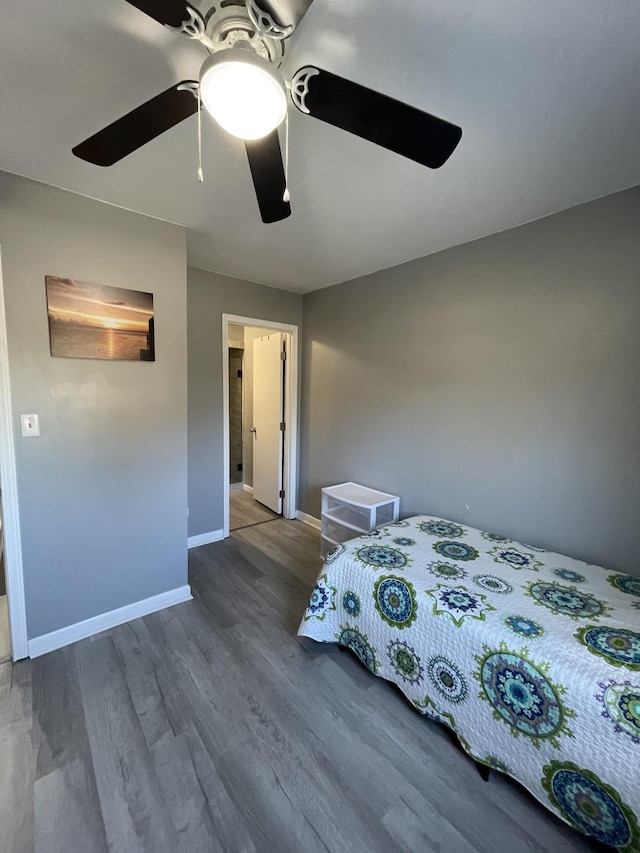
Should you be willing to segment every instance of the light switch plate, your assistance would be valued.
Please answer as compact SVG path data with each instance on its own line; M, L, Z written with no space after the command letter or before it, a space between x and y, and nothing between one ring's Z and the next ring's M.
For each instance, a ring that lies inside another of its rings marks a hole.
M22 437L34 437L40 435L39 424L39 418L37 414L20 414Z

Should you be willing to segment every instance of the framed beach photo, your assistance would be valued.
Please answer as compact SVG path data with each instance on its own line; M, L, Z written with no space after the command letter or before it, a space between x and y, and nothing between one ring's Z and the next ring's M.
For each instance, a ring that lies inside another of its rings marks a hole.
M47 299L51 355L57 357L142 361L155 361L155 344L153 294L134 290L93 284L55 276L45 276Z

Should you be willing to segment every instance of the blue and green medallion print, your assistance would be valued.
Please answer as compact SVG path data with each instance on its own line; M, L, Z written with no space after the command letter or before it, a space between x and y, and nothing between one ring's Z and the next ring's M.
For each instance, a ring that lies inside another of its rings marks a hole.
M433 544L433 549L441 556L450 559L465 561L471 561L477 559L479 555L478 551L473 547L462 542L450 541L441 541Z
M430 680L439 693L448 700L454 703L461 703L467 696L468 690L466 682L460 670L455 663L442 656L434 656L428 661L427 670Z
M595 697L603 707L602 716L609 720L614 726L614 731L619 734L624 734L630 737L634 744L640 745L640 686L634 685L629 680L619 683L612 680L606 683L599 683L600 691Z
M346 551L346 548L344 544L336 544L331 547L328 551L324 559L325 563L329 564L333 562L338 559L338 557Z
M403 681L418 685L422 680L424 671L421 661L414 648L402 641L397 640L390 642L387 650L390 662L392 667L396 673Z
M554 574L566 581L573 583L580 583L585 581L584 575L572 570L564 568L557 568L553 570Z
M375 584L373 594L376 608L383 620L393 627L401 629L409 627L415 620L417 616L417 602L414 588L411 583L400 578L391 575L379 578Z
M443 584L439 584L433 589L428 589L424 592L434 600L433 611L435 615L448 615L457 627L461 626L465 618L472 618L484 621L486 612L496 610L492 605L486 602L486 596L478 593L472 593L463 586L454 587Z
M492 754L487 754L479 760L492 769L511 775L513 774L512 768L501 759Z
M393 548L387 545L375 545L368 545L358 548L355 553L355 558L365 565L376 568L400 569L411 564L406 554L396 548Z
M335 587L328 585L327 574L319 576L310 597L310 601L304 616L304 621L311 619L323 620L327 613L336 609L335 604L335 596L337 592Z
M544 633L544 628L538 623L526 617L518 615L511 615L504 619L505 625L517 634L528 639L535 639L541 637Z
M528 584L527 594L531 596L537 604L547 607L554 613L558 613L575 619L586 618L596 618L608 614L611 608L590 594L579 591L574 587L566 587L554 582L546 582L541 581Z
M487 553L494 556L494 562L505 564L516 570L527 569L534 571L538 571L544 564L534 558L533 554L521 551L513 547L505 547L497 545Z
M625 667L634 671L640 671L640 633L628 629L609 626L584 626L573 635L581 644L585 645L592 654L602 657L611 665L617 667Z
M359 615L361 608L360 599L353 591L347 590L344 594L342 600L343 609L352 617L356 617Z
M430 521L425 521L418 524L418 529L427 534L440 537L457 538L464 536L467 531L461 526L451 522L440 520L434 520Z
M427 565L427 570L436 576L448 580L458 580L466 577L467 573L463 568L454 564L445 562L438 561Z
M487 591L499 594L509 594L513 592L513 587L505 580L499 577L492 575L477 575L473 577L473 582Z
M385 529L375 529L372 531L361 534L360 539L374 539L379 540L389 535L388 531Z
M398 537L393 539L393 543L401 547L410 547L416 544L415 540L408 537Z
M370 644L367 636L354 627L347 626L340 629L340 633L336 635L337 643L353 651L360 660L369 670L375 674L379 665L376 656L376 651Z
M437 707L434 701L427 695L423 701L417 700L413 700L413 705L427 718L446 725L455 731L456 727L454 716ZM459 737L462 743L464 738Z
M503 543L509 542L513 540L511 540L504 536L499 534L488 532L481 532L481 536L485 539L492 542Z
M528 658L526 648L517 653L509 650L505 643L500 643L498 650L483 645L484 655L474 657L480 668L473 674L481 685L480 697L492 706L494 719L501 720L510 727L510 733L516 738L521 734L529 738L536 748L540 748L541 742L546 741L559 750L561 734L573 738L573 734L567 724L567 719L575 716L575 712L566 706L560 697L566 693L566 688L553 682L548 675L549 663L535 663Z
M640 835L636 818L633 812L622 800L618 792L611 786L602 782L594 773L587 769L582 769L572 762L563 762L552 760L543 770L542 786L547 793L551 803L569 823L584 833L592 836L602 843L621 850L640 850Z
M615 574L609 576L607 579L612 586L624 593L635 596L640 596L640 577L636 577L623 574Z

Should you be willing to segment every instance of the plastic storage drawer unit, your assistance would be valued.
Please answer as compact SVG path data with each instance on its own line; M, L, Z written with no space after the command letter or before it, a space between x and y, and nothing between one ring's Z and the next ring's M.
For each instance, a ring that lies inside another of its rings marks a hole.
M398 520L399 510L399 497L372 489L352 482L322 488L321 533L321 552L323 559L329 549L335 545L372 531L381 526Z

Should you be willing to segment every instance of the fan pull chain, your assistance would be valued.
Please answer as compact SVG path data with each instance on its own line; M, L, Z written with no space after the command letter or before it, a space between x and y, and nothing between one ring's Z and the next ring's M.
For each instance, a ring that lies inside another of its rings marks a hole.
M198 163L197 178L200 183L204 183L202 164L202 146L201 123L201 103L200 86L198 86Z
M285 187L283 195L283 202L290 202L290 194L288 186L288 177L289 155L289 113L287 109L285 120Z

